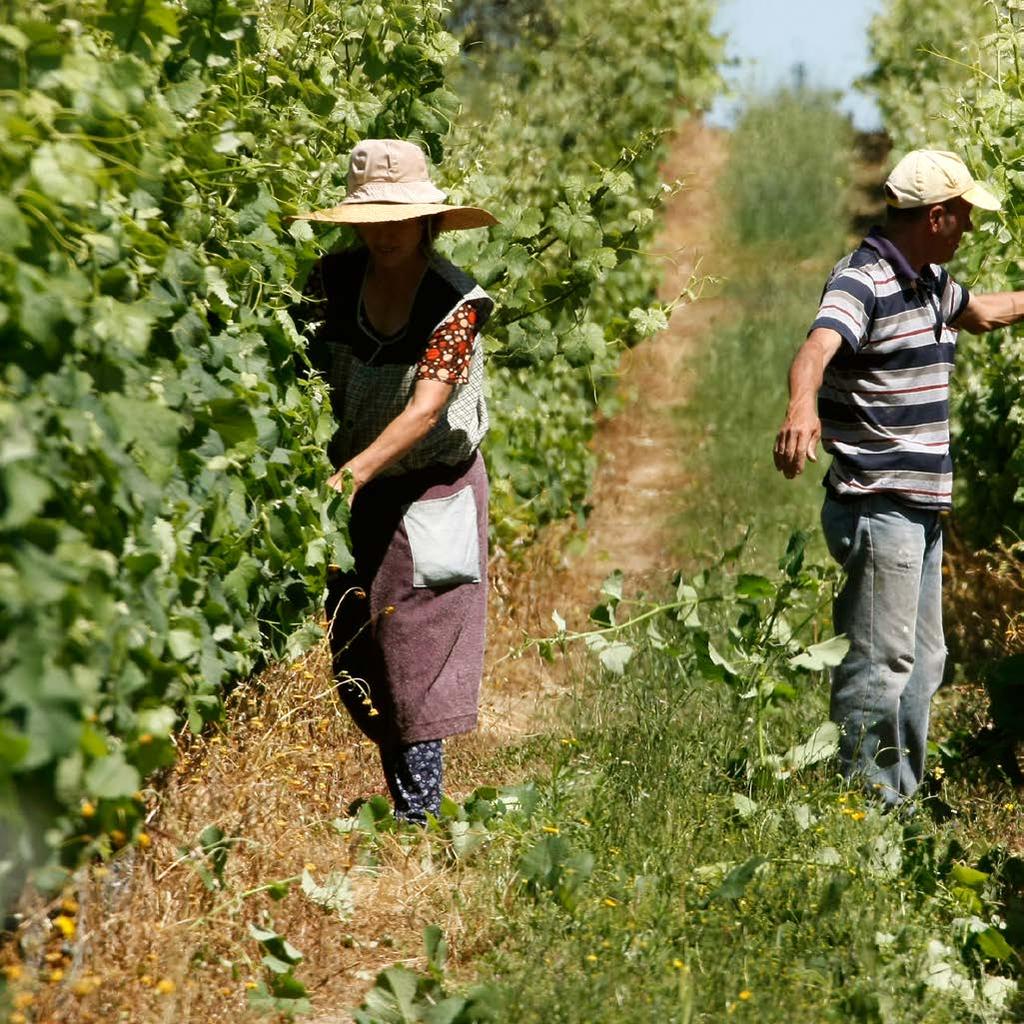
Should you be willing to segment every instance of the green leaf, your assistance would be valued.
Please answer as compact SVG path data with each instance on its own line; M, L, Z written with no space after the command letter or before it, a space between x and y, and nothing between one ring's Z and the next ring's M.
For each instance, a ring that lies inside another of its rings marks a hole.
M423 940L428 962L435 971L443 971L447 960L447 945L442 930L436 925L431 924L424 929Z
M100 799L118 800L131 796L140 789L141 781L138 771L127 763L121 752L116 752L92 763L85 773L84 784L88 794Z
M150 337L156 317L151 306L143 302L120 302L108 295L101 295L94 303L92 309L92 330L96 337L110 345L123 346L136 355L141 355L150 344Z
M172 478L177 463L178 445L184 426L184 419L179 413L158 402L132 398L117 394L106 396L105 403L123 441L131 447L133 457L155 482L165 484Z
M85 206L93 203L98 195L97 174L102 165L100 160L93 152L78 144L66 141L43 143L37 147L30 161L31 172L41 192L59 204Z
M818 726L807 740L788 749L783 756L784 764L794 770L799 770L828 759L836 755L839 749L840 729L835 723L828 721Z
M26 756L30 747L30 742L29 738L16 731L9 722L0 719L0 765L8 769L17 766Z
M0 237L5 238L5 246L10 252L28 245L31 238L28 225L16 203L6 195L0 195Z
M309 900L322 909L336 915L343 920L347 920L353 912L354 902L351 883L346 873L340 872L330 872L322 883L317 883L308 870L303 870L300 887Z
M250 924L248 928L250 936L254 939L270 954L276 958L290 965L295 965L302 961L304 955L293 946L281 935L274 931L262 928L254 924Z
M1015 955L1015 951L1006 940L1001 931L991 926L973 936L978 949L984 957L998 961L1007 961L1013 959Z
M574 210L565 204L557 204L550 213L550 223L558 237L568 244L573 251L582 253L600 247L602 239L601 228L592 215L581 210Z
M748 574L742 574L736 579L735 592L738 597L756 600L774 598L777 590L776 585L763 576Z
M846 656L850 648L850 641L845 635L838 635L820 643L812 645L799 654L791 658L788 663L793 668L804 669L810 671L819 671L839 665Z
M630 323L637 334L642 338L650 337L668 328L668 319L662 307L655 306L647 309L639 308L632 308L628 314Z
M739 818L746 819L752 816L758 810L758 804L745 794L737 793L732 793L731 798L733 808Z
M605 578L601 585L601 594L609 599L610 604L618 604L623 598L625 574L620 570L615 570Z
M747 887L763 864L767 864L767 859L761 856L753 856L741 865L733 868L727 875L721 884L707 898L705 903L718 902L729 900L737 900L743 896Z
M24 461L0 466L0 529L17 529L24 526L42 510L47 501L53 494L53 485L32 464Z
M170 629L167 634L166 641L168 650L176 661L185 661L201 652L201 642L199 637L191 631L186 629Z
M964 864L957 863L950 868L950 876L960 885L973 890L980 891L989 879L989 874Z
M367 995L361 1007L370 1014L368 1020L378 1020L383 1024L411 1024L417 1020L416 998L419 978L405 967L394 966L385 969L378 975L374 986Z

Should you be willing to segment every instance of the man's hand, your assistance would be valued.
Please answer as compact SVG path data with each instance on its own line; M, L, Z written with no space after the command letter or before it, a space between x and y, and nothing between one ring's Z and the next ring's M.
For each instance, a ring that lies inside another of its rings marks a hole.
M822 384L825 368L844 342L838 332L828 328L818 327L811 332L797 353L790 368L789 379L790 400L785 420L777 436L773 452L775 465L790 480L802 472L807 460L817 462L817 446L821 436L821 425L817 413L817 393Z
M819 417L812 411L803 411L797 415L789 414L777 435L773 452L775 465L787 478L791 479L803 472L806 460L817 462L817 447L821 434L821 426Z

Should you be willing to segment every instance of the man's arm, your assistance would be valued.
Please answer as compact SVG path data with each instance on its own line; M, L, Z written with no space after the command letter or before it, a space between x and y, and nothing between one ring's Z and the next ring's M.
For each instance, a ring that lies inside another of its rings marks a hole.
M978 334L1014 324L1024 319L1024 291L971 295L967 305L961 314L952 325L973 334Z
M824 370L844 342L841 335L831 328L819 327L812 331L796 354L790 368L789 377L790 399L785 419L776 439L774 450L775 466L789 479L801 473L807 459L817 461L816 447L822 430L817 412L817 395L823 381Z

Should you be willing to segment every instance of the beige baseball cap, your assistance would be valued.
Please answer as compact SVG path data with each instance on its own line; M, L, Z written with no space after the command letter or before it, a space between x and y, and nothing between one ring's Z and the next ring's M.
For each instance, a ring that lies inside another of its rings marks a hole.
M957 154L948 151L919 149L910 152L896 164L885 183L883 191L888 205L902 209L919 207L940 203L959 196L974 206L991 211L1000 210L1002 203L989 187L974 180L963 160Z
M358 225L398 221L440 215L439 230L456 230L498 224L497 218L482 208L445 204L446 195L431 182L424 152L416 143L397 139L366 139L355 146L350 155L346 198L337 206L299 214L287 219Z

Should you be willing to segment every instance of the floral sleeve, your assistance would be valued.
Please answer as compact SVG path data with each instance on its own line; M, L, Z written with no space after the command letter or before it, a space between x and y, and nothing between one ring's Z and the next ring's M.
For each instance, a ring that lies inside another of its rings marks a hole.
M479 313L473 302L465 302L434 332L419 363L416 376L416 380L435 380L454 385L467 383L469 378L469 368L478 331Z

